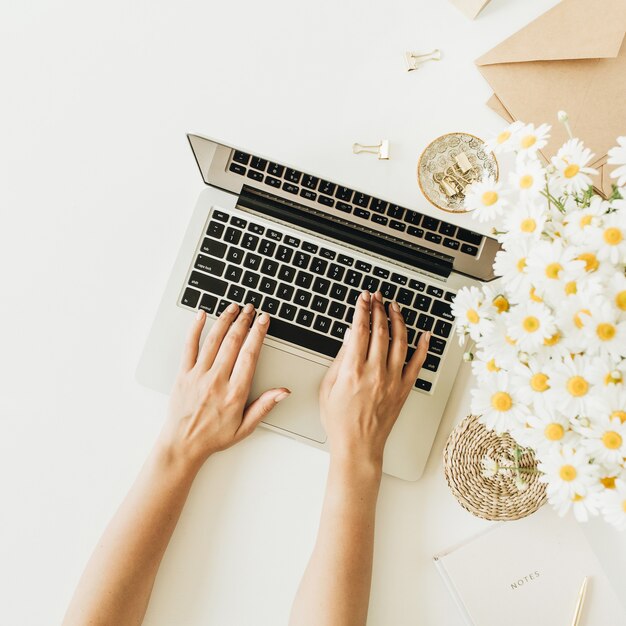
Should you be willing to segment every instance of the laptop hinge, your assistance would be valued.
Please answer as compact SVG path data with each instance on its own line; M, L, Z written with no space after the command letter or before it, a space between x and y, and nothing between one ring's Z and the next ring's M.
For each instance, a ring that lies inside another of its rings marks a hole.
M267 193L244 184L237 205L320 236L346 244L359 250L370 252L379 257L391 259L420 271L447 279L453 268L453 258L390 236L323 212Z

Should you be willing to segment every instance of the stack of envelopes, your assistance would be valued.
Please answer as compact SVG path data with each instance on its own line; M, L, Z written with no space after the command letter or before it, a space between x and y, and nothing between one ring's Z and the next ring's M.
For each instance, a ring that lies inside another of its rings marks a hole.
M516 120L537 124L547 122L552 123L551 139L543 151L545 157L551 157L568 138L566 129L556 121L557 111L567 111L572 130L596 156L590 165L601 173L593 183L604 194L611 194L610 166L606 165L608 150L616 144L616 137L626 133L626 0L564 0L553 8L478 59L476 65L495 92L487 104L509 122Z

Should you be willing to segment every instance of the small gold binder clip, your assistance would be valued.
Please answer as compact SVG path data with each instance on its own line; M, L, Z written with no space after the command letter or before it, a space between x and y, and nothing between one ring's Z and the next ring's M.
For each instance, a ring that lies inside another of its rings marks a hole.
M439 61L441 58L441 52L439 49L435 49L429 52L413 52L409 51L405 52L405 58L407 65L407 70L410 72L418 69L425 63L429 61Z
M379 160L387 160L390 158L389 153L389 141L386 138L376 145L363 145L359 143L353 143L353 154L359 154L364 152L369 153L377 154Z
M460 152L455 158L457 164L463 174L467 173L468 171L472 169L472 165L467 156L464 152Z

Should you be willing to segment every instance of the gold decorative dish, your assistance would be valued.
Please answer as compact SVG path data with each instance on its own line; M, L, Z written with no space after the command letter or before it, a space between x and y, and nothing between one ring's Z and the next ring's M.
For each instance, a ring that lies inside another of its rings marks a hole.
M473 182L481 179L487 174L497 180L499 175L498 163L493 153L486 150L484 141L471 134L458 132L440 136L429 144L421 154L417 168L417 177L420 188L425 197L436 207L449 212L466 212L464 205L464 189Z

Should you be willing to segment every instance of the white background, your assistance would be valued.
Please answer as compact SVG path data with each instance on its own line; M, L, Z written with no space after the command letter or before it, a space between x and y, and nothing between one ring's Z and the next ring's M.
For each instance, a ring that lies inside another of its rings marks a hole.
M167 398L138 386L132 374L202 182L184 136L187 131L201 132L416 208L427 208L414 180L417 156L430 140L445 132L463 130L485 137L504 125L483 103L491 93L471 61L554 4L556 0L494 0L478 20L471 22L444 0L287 2L111 1L105 2L3 0L0 10L0 502L0 623L12 626L58 624L90 552L141 465L162 423ZM243 444L210 460L198 478L159 574L146 621L147 625L272 625L285 624L294 592L314 542L328 461L326 454L261 429ZM463 369L447 410L423 480L412 484L385 477L380 495L370 625L459 625L460 619L432 565L431 556L486 526L458 506L444 484L440 456L448 432L467 412L468 369ZM442 48L444 59L409 75L404 68L403 51ZM350 154L352 142L375 143L384 137L391 141L391 161ZM599 526L609 550L617 536Z

